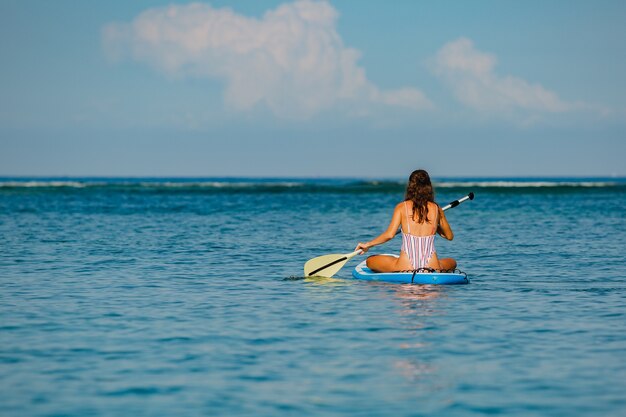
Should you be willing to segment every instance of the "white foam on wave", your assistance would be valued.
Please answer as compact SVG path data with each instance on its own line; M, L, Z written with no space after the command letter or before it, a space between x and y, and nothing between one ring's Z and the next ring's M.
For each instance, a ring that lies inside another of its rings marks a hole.
M337 184L312 181L288 181L273 180L265 181L261 180L255 181L210 180L204 181L174 180L154 181L112 180L101 181L93 180L15 180L0 180L0 188L49 188L126 187L130 188L165 189L169 188L174 189L194 188L205 189L247 189L284 188L289 189L321 186L340 189L357 185L363 185L376 188L390 186L404 186L404 181L382 181L374 180L362 182ZM598 188L625 185L626 182L600 180L596 181L590 180L437 180L433 182L436 188L546 188L565 187Z
M89 183L77 181L2 181L0 183L0 187L13 188L17 188L21 187L28 188L45 188L60 187L83 188L91 185L95 185L95 183Z
M241 182L219 181L210 181L188 182L184 181L178 182L173 182L169 181L167 182L142 182L138 184L143 187L170 188L245 188L268 187L288 187L286 188L306 186L304 183L296 182Z
M472 187L483 188L487 188L491 187L496 188L532 188L555 187L612 187L618 185L618 182L595 181L452 181L448 182L439 182L435 184L436 187L443 188Z
M281 187L290 188L307 186L302 182L276 182L272 181L266 182L243 181L239 182L225 181L199 181L195 182L185 181L144 181L140 182L130 181L95 181L41 180L11 180L9 181L0 181L0 188L53 188L58 187L75 188L98 187L128 187L151 188L246 188L269 187Z

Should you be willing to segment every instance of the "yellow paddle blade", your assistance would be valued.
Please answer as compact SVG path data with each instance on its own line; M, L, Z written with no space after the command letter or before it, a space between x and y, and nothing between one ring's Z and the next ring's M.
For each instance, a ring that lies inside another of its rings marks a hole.
M333 254L316 257L306 262L304 266L304 277L314 276L330 278L342 268L348 260L361 253L361 250L346 254Z

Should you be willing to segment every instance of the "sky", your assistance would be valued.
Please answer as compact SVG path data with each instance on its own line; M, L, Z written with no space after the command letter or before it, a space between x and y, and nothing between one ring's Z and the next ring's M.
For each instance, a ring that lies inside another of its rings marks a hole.
M371 0L297 1L243 0L194 2L148 1L0 0L0 176L317 177L404 177L414 169L425 168L435 177L626 176L626 1L540 1L480 0L465 2L444 0L383 2Z

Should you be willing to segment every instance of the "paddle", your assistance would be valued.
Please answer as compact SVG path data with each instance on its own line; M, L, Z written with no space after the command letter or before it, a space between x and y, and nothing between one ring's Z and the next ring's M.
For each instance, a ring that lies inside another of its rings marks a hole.
M345 254L333 254L320 256L307 261L304 266L304 273L305 277L309 277L314 276L330 278L335 274L351 259L357 255L361 254L362 250L357 250L353 252ZM474 193L470 192L468 195L454 201L443 207L442 208L443 211L457 206L463 202L474 198Z

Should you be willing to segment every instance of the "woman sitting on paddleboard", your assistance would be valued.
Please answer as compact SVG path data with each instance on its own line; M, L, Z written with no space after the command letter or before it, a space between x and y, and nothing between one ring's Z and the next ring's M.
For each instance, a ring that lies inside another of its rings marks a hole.
M399 257L387 255L372 255L367 260L367 267L376 272L390 272L428 268L439 270L450 270L455 269L457 264L453 258L445 258L439 259L435 250L434 241L436 233L451 241L454 236L443 211L434 201L434 193L429 174L424 170L415 170L410 176L407 186L405 200L396 206L392 219L387 230L370 242L357 244L356 250L360 249L365 253L372 247L386 242L392 239L401 225L402 231L402 245Z

